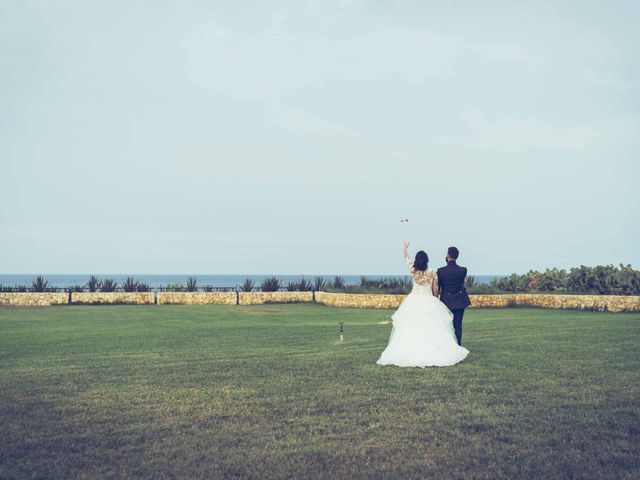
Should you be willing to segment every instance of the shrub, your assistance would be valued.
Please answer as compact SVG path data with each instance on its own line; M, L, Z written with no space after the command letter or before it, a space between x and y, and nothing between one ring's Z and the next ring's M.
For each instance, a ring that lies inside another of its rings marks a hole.
M620 264L619 268L612 265L591 267L583 266L571 269L567 278L567 289L585 294L640 295L640 271L634 269L629 265Z
M136 291L139 292L150 292L151 290L150 285L147 283L138 282L137 284Z
M476 281L476 277L474 276L467 276L465 280L465 287L468 289L475 287L477 283Z
M529 288L531 272L523 275L513 274L507 277L494 279L491 283L498 291L515 293L519 291L522 292L528 291Z
M316 291L321 291L325 288L326 282L323 276L316 276L313 283L313 289Z
M185 287L182 284L178 283L170 283L169 285L168 283L165 289L168 291L185 291Z
M402 278L384 277L376 279L371 279L365 276L361 276L360 285L347 285L340 281L337 282L340 287L336 287L336 282L330 283L325 288L326 291L331 292L358 293L375 293L398 294L406 294L412 289L412 282L410 278L406 276Z
M123 291L126 292L133 292L137 291L138 286L138 282L132 277L127 277L125 281L122 286Z
M564 291L566 290L567 282L567 274L565 270L559 270L555 268L553 269L547 269L543 272L531 271L529 273L529 279L528 289L530 290L543 292Z
M589 267L583 265L577 268L573 268L568 271L555 268L546 270L542 272L532 270L523 275L513 274L507 277L493 280L490 285L490 293L521 292L568 293L587 294L640 295L640 271L634 270L631 265L621 265L615 268L613 265ZM481 293L487 289L485 287L473 288L473 293Z
M254 280L250 279L251 278L246 278L243 283L240 289L244 292L249 292L253 291L255 284Z
M343 289L345 286L345 281L343 277L339 276L335 276L333 281L332 286L335 289Z
M69 286L65 289L67 293L78 292L83 292L84 290L84 286L82 285L72 285L74 286Z
M292 282L288 282L285 287L287 291L310 291L314 288L312 282L306 279L302 276L296 281Z
M268 277L263 280L260 287L261 291L266 292L278 291L280 287L280 280L276 277Z
M311 282L303 277L302 275L298 280L296 284L297 284L297 290L302 291L311 291L313 287Z
M101 282L100 290L103 292L115 292L117 288L117 283L115 280L111 279L103 279Z
M37 276L33 281L32 279L31 287L33 291L38 292L44 292L49 290L50 289L50 285L48 281L44 279L45 278L41 276Z
M95 292L99 290L101 286L101 283L96 276L92 275L91 275L87 283L87 287L90 292Z
M192 292L198 291L197 290L197 278L194 276L189 276L187 279L187 283L186 287L187 291Z
M206 292L212 292L214 291L214 287L209 285L207 285L203 287L203 290Z

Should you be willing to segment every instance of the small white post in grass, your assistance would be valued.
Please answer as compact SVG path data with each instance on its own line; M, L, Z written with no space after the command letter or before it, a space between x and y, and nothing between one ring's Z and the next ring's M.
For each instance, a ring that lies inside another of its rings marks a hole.
M340 328L340 342L344 342L343 329L344 322L340 322L339 324Z

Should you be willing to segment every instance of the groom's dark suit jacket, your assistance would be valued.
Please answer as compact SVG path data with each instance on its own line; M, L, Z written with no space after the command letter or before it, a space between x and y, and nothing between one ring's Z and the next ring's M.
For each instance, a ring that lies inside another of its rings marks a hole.
M450 310L463 309L471 305L471 303L465 287L465 280L467 273L467 267L458 266L455 261L450 261L446 266L437 270L438 283L441 293L440 299Z

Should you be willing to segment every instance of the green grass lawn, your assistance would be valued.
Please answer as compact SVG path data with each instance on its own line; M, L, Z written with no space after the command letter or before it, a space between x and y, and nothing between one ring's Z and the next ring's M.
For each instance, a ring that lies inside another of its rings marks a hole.
M393 310L343 309L311 304L277 304L257 306L69 306L34 308L0 308L0 478L120 478L124 477L367 478L639 478L640 469L640 315L524 309L466 311L463 343L471 352L465 361L453 367L419 369L377 366L375 362L386 345L391 326L377 323L388 318ZM345 343L338 342L340 320L345 322Z

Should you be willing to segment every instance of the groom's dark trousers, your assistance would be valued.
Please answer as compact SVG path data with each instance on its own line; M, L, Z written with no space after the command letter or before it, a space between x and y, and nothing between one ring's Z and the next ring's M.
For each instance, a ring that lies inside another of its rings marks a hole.
M462 321L464 313L464 309L454 309L450 311L452 311L453 315L453 325L455 332L456 339L458 344L461 345L462 333Z
M437 274L440 293L440 300L450 309L453 314L453 324L457 341L461 346L462 332L462 320L465 308L471 305L471 303L465 287L465 280L467 273L467 268L458 266L454 260L447 262L447 266L438 269Z

